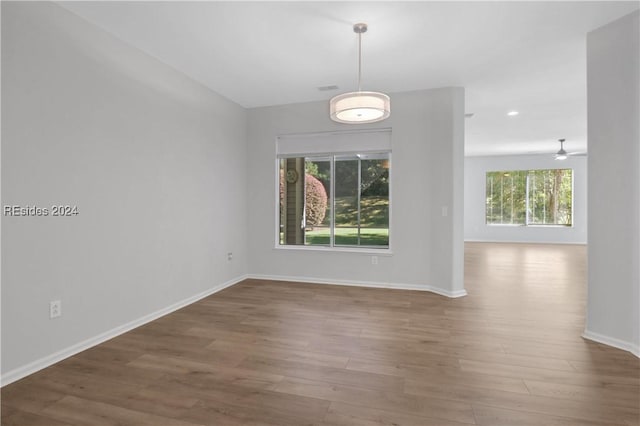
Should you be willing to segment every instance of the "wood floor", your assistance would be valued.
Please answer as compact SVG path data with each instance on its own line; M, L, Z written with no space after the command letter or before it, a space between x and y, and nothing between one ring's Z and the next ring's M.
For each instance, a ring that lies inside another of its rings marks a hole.
M147 325L84 352L2 389L2 425L368 425L452 426L457 425L639 425L640 361L629 353L584 340L580 336L584 326L586 257L584 246L485 244L466 244L465 269L468 297L453 299L422 292L248 280Z

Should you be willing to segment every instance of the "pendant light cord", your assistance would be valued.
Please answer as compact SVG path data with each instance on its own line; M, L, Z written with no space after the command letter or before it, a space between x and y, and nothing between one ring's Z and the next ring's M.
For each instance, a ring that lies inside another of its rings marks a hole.
M361 42L362 34L360 31L358 34L358 92L361 92L361 61L362 63L361 56Z

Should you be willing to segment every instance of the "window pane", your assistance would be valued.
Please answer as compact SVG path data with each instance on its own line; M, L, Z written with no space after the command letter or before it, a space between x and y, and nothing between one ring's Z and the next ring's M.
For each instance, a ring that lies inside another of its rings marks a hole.
M359 245L359 234L358 230L359 220L359 191L358 187L359 183L359 171L358 173L359 161L355 156L351 158L347 157L337 157L335 163L335 245L349 245L354 246Z
M360 245L367 246L389 246L389 162L388 158L378 159L365 159L363 158L361 162L361 184Z
M528 172L528 180L529 190L528 201L529 205L527 223L534 225L559 225L572 226L572 170L568 169L552 169L550 170L532 170Z
M280 221L280 244L295 245L304 243L304 173L304 158L289 158L280 160L279 181Z
M331 214L330 189L331 164L330 160L316 160L312 158L305 158L305 245L330 245Z
M486 173L486 224L525 224L526 214L526 171L497 171Z
M335 220L335 245L356 246L389 247L389 163L388 154L362 154L350 157L336 157L335 188L336 193L335 206L336 215Z

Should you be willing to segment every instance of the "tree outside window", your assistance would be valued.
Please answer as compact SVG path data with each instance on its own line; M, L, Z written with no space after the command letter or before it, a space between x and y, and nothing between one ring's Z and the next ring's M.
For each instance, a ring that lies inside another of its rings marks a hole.
M504 225L547 225L572 226L572 200L573 177L571 169L547 169L539 170L493 171L486 173L486 223Z

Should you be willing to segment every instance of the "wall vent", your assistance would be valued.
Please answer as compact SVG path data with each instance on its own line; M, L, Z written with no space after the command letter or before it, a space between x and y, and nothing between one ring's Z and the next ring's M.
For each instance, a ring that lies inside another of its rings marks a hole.
M328 91L337 90L338 88L338 86L336 85L328 85L326 86L321 86L317 88L320 91Z

